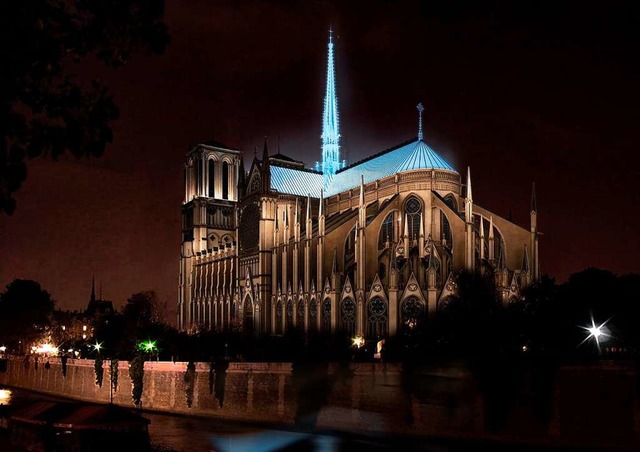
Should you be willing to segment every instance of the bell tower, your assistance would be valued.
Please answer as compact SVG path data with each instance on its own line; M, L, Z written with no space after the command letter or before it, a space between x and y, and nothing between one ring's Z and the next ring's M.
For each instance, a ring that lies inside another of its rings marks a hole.
M177 326L182 330L188 329L201 321L198 310L193 308L195 264L198 258L214 252L219 252L236 246L236 207L238 199L238 182L240 178L240 167L241 155L239 151L231 149L219 143L210 141L196 145L187 154L184 169L184 184L185 195L182 205L182 235Z

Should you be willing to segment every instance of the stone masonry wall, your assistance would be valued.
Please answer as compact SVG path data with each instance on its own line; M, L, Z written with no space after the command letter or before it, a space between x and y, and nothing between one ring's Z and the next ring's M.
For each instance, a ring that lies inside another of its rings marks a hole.
M186 363L147 361L144 366L142 408L164 412L210 416L225 419L281 424L313 425L317 428L367 432L385 432L433 434L466 431L470 433L481 430L481 407L467 374L432 371L428 376L431 393L418 390L411 394L406 391L400 366L391 364L353 363L344 366L333 364L324 367L296 368L289 363L229 363L227 369L211 374L209 363L196 363L191 406L187 405ZM108 403L110 399L109 360L104 360L102 386L97 386L93 360L68 360L66 378L62 373L62 365L59 358L49 358L47 367L41 359L36 368L33 358L27 363L21 358L9 358L6 372L0 372L0 384L86 401ZM128 361L119 361L118 387L113 394L113 404L134 408Z

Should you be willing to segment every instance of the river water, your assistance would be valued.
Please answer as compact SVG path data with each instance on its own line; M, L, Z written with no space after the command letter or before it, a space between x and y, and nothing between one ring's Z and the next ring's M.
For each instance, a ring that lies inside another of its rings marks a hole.
M143 411L142 415L150 420L149 431L151 442L157 449L176 452L310 450L323 452L353 450L400 450L404 452L414 451L547 450L635 451L640 449L640 375L635 367L616 363L599 363L591 366L570 366L562 369L554 380L551 402L553 415L545 422L530 408L540 406L531 390L511 404L504 402L502 411L494 409L500 400L483 399L485 421L491 410L505 414L500 431L476 430L474 436L463 437L464 431L454 430L454 435L447 437L437 437L442 434L438 428L424 436L390 437L369 427L367 436L335 431L306 433L299 430L218 420L211 418L165 414ZM61 400L53 397L17 389L4 390L0 389L0 405L17 407L38 399ZM430 423L451 430L451 417L444 411L430 410ZM340 417L349 414L327 410L322 414L338 420L327 425L340 424ZM437 394L416 394L420 396L434 399L442 390L432 381L429 389ZM362 423L372 421L364 416L358 416ZM469 416L477 416L477 412L469 411Z
M345 450L392 450L392 445L388 439L364 437L345 437L332 432L323 434L277 429L200 417L163 414L144 411L142 415L151 421L149 427L150 440L156 450L181 452L236 451L277 451L312 450L322 452ZM0 406L16 409L38 400L64 401L65 399L13 388L2 388L0 392Z

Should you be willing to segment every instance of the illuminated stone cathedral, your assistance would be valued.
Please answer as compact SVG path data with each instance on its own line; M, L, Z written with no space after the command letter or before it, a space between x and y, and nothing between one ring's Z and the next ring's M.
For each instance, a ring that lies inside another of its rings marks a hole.
M178 310L178 327L183 330L238 328L258 334L281 335L294 328L312 331L341 332L373 339L391 336L416 327L457 296L457 277L462 271L479 272L492 276L503 303L517 302L524 288L539 278L538 239L535 191L532 195L530 229L526 229L474 203L470 169L463 176L425 142L422 129L422 105L418 105L419 118L418 137L349 165L340 158L340 128L334 71L334 46L330 34L322 131L322 159L312 167L281 154L269 155L266 142L261 160L255 157L247 174L240 152L215 142L199 143L186 156Z

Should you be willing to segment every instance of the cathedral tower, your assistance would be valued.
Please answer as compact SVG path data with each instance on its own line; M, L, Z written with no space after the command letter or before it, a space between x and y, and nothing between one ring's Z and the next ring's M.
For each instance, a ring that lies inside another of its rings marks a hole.
M199 144L188 152L184 170L185 196L182 206L182 245L181 249L178 312L177 324L179 329L188 330L200 325L209 327L215 323L224 324L224 319L229 320L229 314L224 309L214 310L214 293L227 297L231 281L229 275L223 279L214 278L213 267L218 266L228 273L233 267L230 262L218 262L218 260L228 260L235 254L236 236L236 228L235 209L238 198L238 185L241 153L215 142L211 141Z

